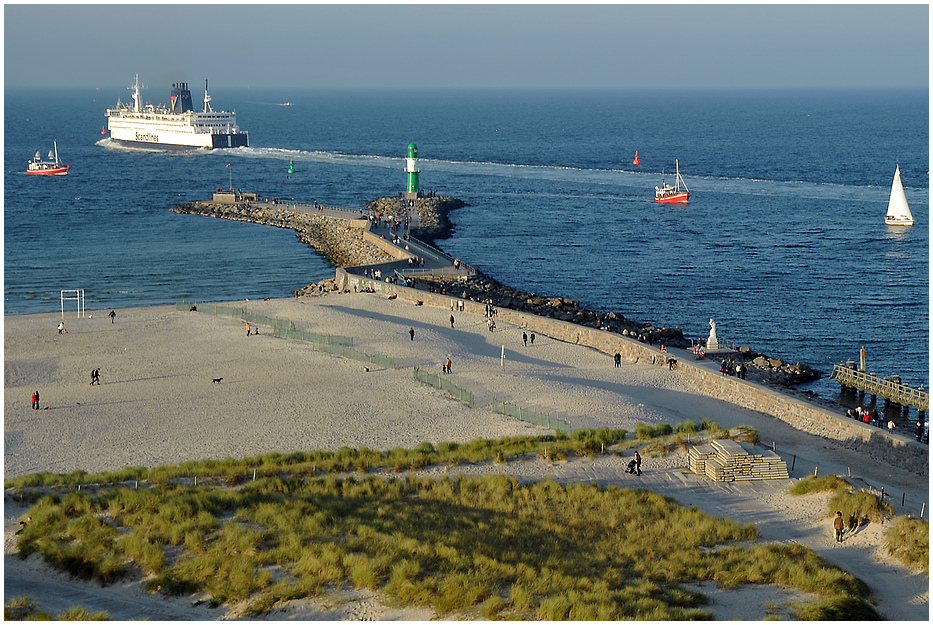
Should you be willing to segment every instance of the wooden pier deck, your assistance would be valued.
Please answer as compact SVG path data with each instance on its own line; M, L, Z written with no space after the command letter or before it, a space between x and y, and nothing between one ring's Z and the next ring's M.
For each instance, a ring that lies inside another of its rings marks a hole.
M903 406L912 406L922 413L929 412L929 392L909 387L886 378L879 378L873 374L864 372L842 364L835 364L831 377L843 386L873 395Z

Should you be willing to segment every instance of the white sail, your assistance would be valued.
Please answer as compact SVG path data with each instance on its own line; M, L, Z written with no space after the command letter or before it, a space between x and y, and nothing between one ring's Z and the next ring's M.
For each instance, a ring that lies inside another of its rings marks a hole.
M898 164L894 177L885 222L907 225L911 225L914 220L907 201L903 188Z

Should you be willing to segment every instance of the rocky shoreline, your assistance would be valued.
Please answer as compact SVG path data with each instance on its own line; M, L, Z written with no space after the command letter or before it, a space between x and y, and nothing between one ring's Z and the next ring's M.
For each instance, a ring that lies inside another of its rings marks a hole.
M196 201L172 207L173 212L249 222L295 230L300 240L314 249L337 267L378 265L393 260L384 250L365 239L361 228L350 226L347 217L337 217L281 205L255 201L221 202ZM651 344L663 344L673 348L691 348L692 344L679 327L658 326L626 318L622 313L589 310L569 298L528 293L500 283L490 276L478 272L467 280L446 281L422 279L412 280L409 286L431 292L443 292L463 299L485 302L494 307L505 308L615 332ZM779 387L786 388L818 379L821 375L804 363L790 363L755 352L747 345L721 357L747 366L752 380ZM420 223L418 238L435 246L438 239L450 238L454 230L449 213L468 204L453 197L431 195L419 198L414 202ZM406 200L400 196L384 196L365 204L364 213L375 216L401 216L407 212ZM332 279L297 288L296 296L337 289Z

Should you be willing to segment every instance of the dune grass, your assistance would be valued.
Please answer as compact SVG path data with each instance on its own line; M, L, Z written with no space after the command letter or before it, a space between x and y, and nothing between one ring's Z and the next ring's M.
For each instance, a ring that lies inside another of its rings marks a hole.
M852 486L845 480L837 475L829 474L817 477L809 475L801 479L789 489L789 493L793 495L805 495L811 493L825 491L835 491L841 489L848 489Z
M209 593L212 604L240 604L248 615L262 615L284 600L315 595L341 586L379 590L395 603L430 608L440 617L565 620L708 619L705 596L680 585L709 579L729 588L746 583L779 583L813 593L849 614L872 614L865 585L802 547L776 545L738 546L757 537L755 527L713 518L654 493L583 484L564 486L549 480L525 485L507 476L432 479L410 476L387 477L352 473L314 477L298 474L264 477L237 488L172 484L137 490L118 486L87 492L45 495L33 507L19 545L22 556L38 551L52 565L107 583L134 566L151 575L149 590L176 594ZM70 550L81 548L82 567L73 566ZM165 557L170 546L181 555Z
M871 522L883 523L887 519L894 517L893 507L879 496L872 493L854 489L851 484L839 476L835 475L825 475L820 477L808 476L801 479L787 491L793 495L804 495L817 492L830 491L832 495L827 505L825 515L834 516L837 511L841 512L847 527L853 529Z
M924 571L929 577L929 522L925 519L920 519L904 516L897 516L885 531L885 545L888 552L905 565L914 569Z
M15 597L4 605L4 620L9 621L85 621L110 620L110 616L106 611L90 612L80 607L69 608L58 616L54 616L47 612L38 609L38 604L32 597Z

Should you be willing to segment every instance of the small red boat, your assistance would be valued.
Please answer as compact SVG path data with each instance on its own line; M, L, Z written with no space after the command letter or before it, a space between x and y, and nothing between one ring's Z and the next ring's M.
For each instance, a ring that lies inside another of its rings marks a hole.
M666 203L688 203L689 191L679 172L679 162L675 159L676 174L674 187L667 185L662 176L662 183L661 187L656 187L656 194L655 201Z
M62 164L59 159L57 149L57 142L54 142L54 154L50 152L48 161L42 161L38 150L32 160L28 162L27 174L40 175L67 175L70 166Z

